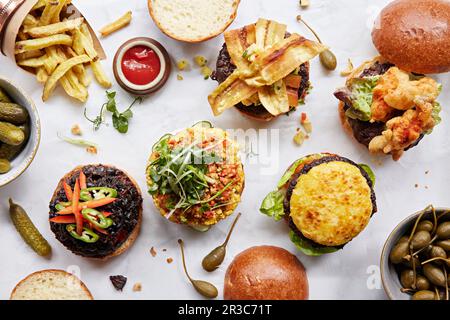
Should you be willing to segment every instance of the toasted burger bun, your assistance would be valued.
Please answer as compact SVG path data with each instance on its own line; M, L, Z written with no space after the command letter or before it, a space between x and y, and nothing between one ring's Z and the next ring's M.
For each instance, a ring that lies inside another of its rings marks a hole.
M28 276L17 284L11 294L10 299L13 300L93 300L93 296L83 282L75 276L62 270L43 270L34 273Z
M116 249L111 253L107 255L99 257L88 257L91 258L101 260L106 260L120 255L129 249L135 241L139 234L142 222L142 213L143 209L141 203L139 210L138 216L138 220L136 225L125 241ZM79 172L84 166L79 166L74 169L65 175L60 181L58 185L53 194L51 202L58 197L58 192L63 186L63 182L68 178ZM128 177L133 184L137 191L142 198L142 192L139 186L135 180L123 170L119 169L121 171ZM114 166L110 165L102 165L106 167L115 168ZM82 252L77 252L76 254L83 256ZM72 248L67 248L70 250Z
M250 248L237 255L229 266L225 275L224 288L224 300L308 300L309 290L307 275L304 267L297 257L293 255L284 249L272 246L260 246Z
M374 44L382 56L402 69L409 72L413 72L422 74L450 72L450 1L446 0L398 0L392 2L382 10L375 24L372 34Z
M148 0L149 11L152 18L160 30L170 37L177 40L194 43L205 41L210 39L224 32L235 19L240 0L192 0L188 1L182 0Z

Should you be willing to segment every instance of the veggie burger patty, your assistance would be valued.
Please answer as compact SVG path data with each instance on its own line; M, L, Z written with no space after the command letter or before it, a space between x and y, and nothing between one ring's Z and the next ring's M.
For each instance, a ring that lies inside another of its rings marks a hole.
M243 166L238 154L239 148L237 143L231 139L226 131L214 127L208 122L201 122L192 127L173 135L167 135L154 145L147 169L147 182L155 204L162 216L173 222L187 225L203 231L232 214L239 203L244 186L244 175Z
M317 255L334 252L356 237L368 224L372 215L377 211L375 194L373 189L374 179L372 171L365 165L359 165L346 158L330 154L314 154L298 160L290 167L278 184L278 190L272 192L265 198L261 207L261 212L272 217L276 220L283 218L288 221L291 230L290 237L300 250L309 255Z
M50 226L56 237L66 248L78 255L93 258L103 258L121 253L119 252L128 241L133 240L139 227L142 211L142 197L139 188L127 174L121 170L114 167L100 165L89 165L77 168L61 179L50 202ZM75 196L76 183L85 184L86 190L81 187L79 203L81 208L89 207L79 212L82 218L83 232L80 236L76 231L76 219L73 214L64 214L71 211L73 199L68 199Z

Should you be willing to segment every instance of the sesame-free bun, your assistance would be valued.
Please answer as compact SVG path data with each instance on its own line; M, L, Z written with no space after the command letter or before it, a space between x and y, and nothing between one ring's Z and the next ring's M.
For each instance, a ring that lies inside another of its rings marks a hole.
M372 33L373 43L383 57L403 70L423 74L443 73L450 71L450 1L446 0L395 0L382 10L375 23Z
M152 18L160 30L170 37L180 41L195 43L205 41L223 33L234 20L236 16L240 0L148 0L149 11Z
M305 269L300 261L292 254L286 250L278 247L270 246L256 246L248 249L237 255L229 266L225 275L224 290L224 300L304 300L308 299L309 293L309 288L308 281Z
M10 300L94 300L89 290L81 280L75 276L63 270L43 270L34 273L28 276L17 284L10 296Z

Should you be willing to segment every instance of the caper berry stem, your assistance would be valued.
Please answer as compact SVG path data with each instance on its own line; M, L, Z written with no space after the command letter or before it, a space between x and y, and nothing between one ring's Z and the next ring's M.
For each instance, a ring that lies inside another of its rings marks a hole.
M437 230L438 224L437 217L435 208L432 205L432 211L434 222L433 228L431 232L432 235L436 233L436 228Z
M446 268L443 264L443 270L446 281L445 282L446 298L446 300L449 300L449 294L448 277Z
M302 19L301 15L298 15L297 17L297 21L302 23L311 31L318 41L318 42L322 44L322 42L320 38L313 28L308 25L310 24L308 24Z
M438 236L435 235L432 240L428 243L428 245L420 249L415 252L413 252L412 257L416 256L425 250L438 239ZM404 258L406 259L411 258L411 256L409 255Z
M238 221L242 214L239 212L236 217L232 225L224 242L222 246L227 246L233 231Z
M417 287L417 277L416 262L415 264L416 260L414 259L414 255L412 253L412 249L410 246L410 253L412 257L412 261L413 277L412 289L416 289Z
M189 274L187 270L186 264L185 261L184 247L184 243L182 239L179 239L178 242L180 246L182 257L183 268L186 275L190 281L191 282L193 282L193 280Z
M450 262L450 259L446 259L441 257L436 257L425 261L420 264L423 265L424 265L438 260L446 262Z
M408 243L411 243L411 241L416 232L417 228L418 225L424 215L431 209L433 209L433 207L431 204L424 209L416 220L413 228L411 232L410 236L408 240Z

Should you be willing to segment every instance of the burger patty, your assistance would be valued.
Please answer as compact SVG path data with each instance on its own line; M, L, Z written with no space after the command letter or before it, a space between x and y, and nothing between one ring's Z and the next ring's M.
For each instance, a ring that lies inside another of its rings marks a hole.
M56 238L68 249L74 253L85 257L96 258L102 258L113 253L126 241L137 225L140 218L140 212L142 209L142 197L139 191L127 175L122 171L116 168L102 165L89 165L82 168L85 175L88 187L109 187L117 190L118 194L116 201L101 208L102 210L113 213L110 217L115 223L107 229L108 235L99 234L99 240L94 243L86 243L80 240L75 239L67 232L65 224L50 223L51 229L55 234ZM57 203L68 201L61 180L50 203L50 218L55 217L57 212L55 207ZM79 176L79 170L75 170L63 179L73 188L76 180Z
M216 65L216 69L213 73L210 79L216 80L219 84L223 82L236 70L236 66L232 62L230 55L227 48L226 44L224 44L219 54ZM298 93L299 99L304 99L307 93L310 86L309 79L309 61L300 66L299 73L301 77L301 84L299 88ZM246 112L257 115L264 115L271 114L261 105L256 105L246 106L242 103L238 103L235 107L240 110Z
M297 227L290 216L291 211L290 206L291 197L300 176L308 173L310 170L319 165L326 163L337 161L348 163L357 167L358 167L361 173L366 180L371 190L372 215L377 212L376 198L375 193L373 189L373 184L368 174L358 165L352 161L346 158L335 155L329 155L316 160L314 160L304 166L298 173L293 176L288 184L288 188L284 199L283 204L285 215L288 219L289 225L292 231L294 231L298 236L304 240L308 241L313 247L318 248L323 248L327 246L319 244L305 237L302 233ZM337 246L338 249L342 248L344 245L340 246Z
M362 121L358 119L354 119L346 117L355 138L358 142L368 147L373 138L382 135L382 133L386 128L385 122L378 122ZM359 78L366 77L370 77L384 74L394 65L390 63L381 63L377 60L371 67L367 68L360 74ZM350 102L344 97L336 97L344 102L344 112L351 108ZM424 135L422 134L414 143L404 150L406 151L418 145L421 140L423 139ZM400 110L398 115L403 114Z

